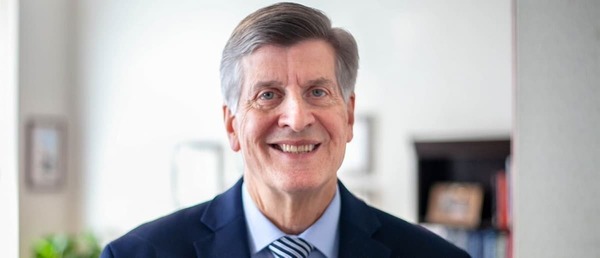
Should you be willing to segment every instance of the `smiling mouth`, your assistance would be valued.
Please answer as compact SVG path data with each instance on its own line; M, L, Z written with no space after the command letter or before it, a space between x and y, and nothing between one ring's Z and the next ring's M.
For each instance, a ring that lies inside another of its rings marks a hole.
M299 154L312 152L313 151L317 149L320 145L321 144L311 144L299 145L279 144L271 144L270 146L276 149L285 153Z

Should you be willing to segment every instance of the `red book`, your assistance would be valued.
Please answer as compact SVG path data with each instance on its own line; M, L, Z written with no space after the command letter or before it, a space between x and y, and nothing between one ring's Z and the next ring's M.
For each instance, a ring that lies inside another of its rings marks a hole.
M496 208L496 225L499 229L508 230L508 189L506 173L503 171L501 171L496 174Z

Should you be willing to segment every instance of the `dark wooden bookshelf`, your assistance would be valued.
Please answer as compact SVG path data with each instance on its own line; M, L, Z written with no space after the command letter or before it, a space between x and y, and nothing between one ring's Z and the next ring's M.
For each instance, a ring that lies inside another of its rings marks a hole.
M511 144L510 139L500 139L496 140L470 140L448 141L414 141L417 159L418 203L418 223L426 223L426 217L431 186L439 182L474 183L482 185L484 194L479 229L494 227L495 199L494 175L506 169L506 159L510 156Z

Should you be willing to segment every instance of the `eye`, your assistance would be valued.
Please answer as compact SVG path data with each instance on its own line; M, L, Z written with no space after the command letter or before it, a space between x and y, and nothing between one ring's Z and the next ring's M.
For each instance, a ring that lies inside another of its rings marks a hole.
M272 91L266 91L262 93L259 96L260 99L266 100L270 100L274 98L275 98L275 93Z
M322 97L326 95L326 91L325 91L322 89L312 89L311 91L311 95L315 97Z

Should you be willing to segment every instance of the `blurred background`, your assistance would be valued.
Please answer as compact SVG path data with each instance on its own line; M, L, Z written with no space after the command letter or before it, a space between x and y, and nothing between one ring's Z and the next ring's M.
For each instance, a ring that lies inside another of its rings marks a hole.
M129 0L125 1L61 0L0 0L1 63L0 127L0 206L0 246L8 245L8 257L32 257L32 243L47 234L92 232L101 246L146 221L165 215L185 206L205 201L232 185L241 176L242 158L229 149L222 121L219 66L221 52L232 30L244 16L274 1ZM490 1L459 0L455 1L380 0L376 1L297 1L324 11L335 25L349 30L357 39L361 61L356 89L356 112L361 121L358 138L349 145L349 162L340 169L340 177L348 187L372 205L412 222L422 222L419 213L419 158L414 145L418 142L508 141L513 162L503 167L514 175L508 179L513 196L512 229L503 229L513 235L515 257L559 257L600 255L600 227L591 214L600 213L597 191L600 119L598 76L600 69L600 5L595 2L536 4L529 1L494 0ZM30 167L35 128L50 128L56 132L56 161L62 163L51 178L37 177ZM575 239L563 241L565 234Z

